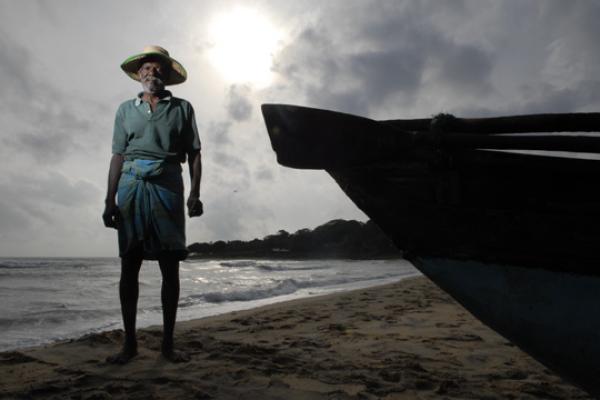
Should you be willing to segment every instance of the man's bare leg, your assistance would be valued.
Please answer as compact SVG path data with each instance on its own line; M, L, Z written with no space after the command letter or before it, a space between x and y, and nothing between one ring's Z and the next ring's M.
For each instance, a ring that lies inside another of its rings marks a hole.
M136 323L137 307L139 292L138 278L143 256L141 252L136 252L132 254L121 258L121 276L119 288L120 301L125 333L125 340L122 350L118 353L107 358L107 363L124 364L137 355Z
M174 350L174 329L176 318L180 290L179 273L179 260L168 257L159 258L159 263L162 275L162 280L161 297L163 313L163 324L164 328L163 335L163 340L161 350L164 357L168 360L174 362L184 362L189 361L189 356L183 352Z

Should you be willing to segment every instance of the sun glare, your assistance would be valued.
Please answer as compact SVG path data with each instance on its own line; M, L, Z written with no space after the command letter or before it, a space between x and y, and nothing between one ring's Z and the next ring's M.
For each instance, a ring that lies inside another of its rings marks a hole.
M260 87L268 86L272 78L271 66L273 54L276 50L279 39L279 33L265 17L254 10L244 8L240 8L215 17L209 27L209 38L211 46L209 53L209 59L226 81L233 83L244 83Z

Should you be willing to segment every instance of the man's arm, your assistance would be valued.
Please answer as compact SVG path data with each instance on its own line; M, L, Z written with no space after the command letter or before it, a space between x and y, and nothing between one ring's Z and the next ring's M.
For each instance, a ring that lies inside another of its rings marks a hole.
M200 150L195 150L188 153L188 160L191 184L190 193L187 203L189 217L199 216L203 214L203 205L199 198L200 196L200 186L202 171L201 155Z
M124 159L123 155L119 154L113 154L110 163L108 178L107 193L105 201L105 209L102 216L106 227L117 228L117 221L118 209L116 203L116 195L122 167Z

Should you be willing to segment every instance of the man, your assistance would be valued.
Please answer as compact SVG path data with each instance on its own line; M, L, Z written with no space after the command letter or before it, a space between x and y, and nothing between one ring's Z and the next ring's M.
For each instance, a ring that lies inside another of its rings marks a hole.
M119 291L125 335L122 351L106 360L112 363L124 364L137 354L136 327L139 270L144 259L158 260L162 276L161 296L164 328L161 352L166 359L174 362L187 361L188 355L174 349L173 335L179 296L179 261L186 258L184 205L181 163L188 161L191 181L191 187L187 202L189 217L199 216L204 212L199 196L202 169L199 138L192 106L187 101L172 96L165 86L184 82L188 76L182 65L170 56L164 48L157 46L147 46L142 53L130 57L121 64L123 71L131 78L141 82L143 90L136 98L122 103L117 111L114 128L107 194L103 219L105 226L118 229L119 253L121 260L121 275Z

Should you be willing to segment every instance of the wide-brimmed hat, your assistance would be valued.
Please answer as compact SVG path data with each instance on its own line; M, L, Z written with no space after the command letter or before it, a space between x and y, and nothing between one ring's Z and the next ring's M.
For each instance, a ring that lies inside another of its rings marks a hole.
M136 81L140 81L138 71L144 61L148 59L156 58L162 60L171 67L171 71L165 82L165 85L174 85L184 82L187 78L187 73L184 67L177 61L170 56L167 50L159 46L152 45L150 46L146 46L140 54L137 54L126 59L121 65L122 70L130 77Z

